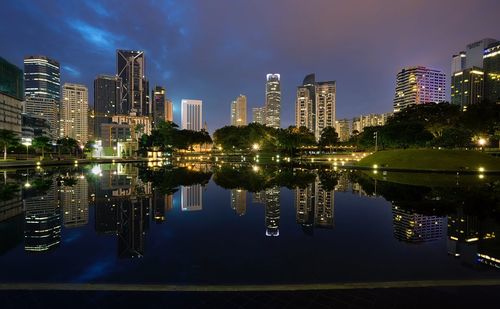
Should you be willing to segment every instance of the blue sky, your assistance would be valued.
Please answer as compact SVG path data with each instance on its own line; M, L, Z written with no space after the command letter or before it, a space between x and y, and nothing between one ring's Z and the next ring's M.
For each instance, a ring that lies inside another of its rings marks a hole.
M180 99L185 98L203 99L204 105L204 117L211 131L230 122L230 102L241 93L247 95L249 108L263 105L266 73L280 73L282 78L282 112L283 126L293 125L295 92L305 75L315 72L318 80L337 80L337 118L352 117L364 113L391 111L396 72L404 66L423 65L440 69L449 75L451 55L465 48L466 44L485 37L500 38L500 1L490 0L467 1L393 0L272 0L207 0L83 1L41 1L13 0L3 3L0 13L2 46L0 56L22 67L23 56L38 54L49 56L59 61L62 67L62 82L84 83L89 89L91 105L93 79L99 74L116 74L116 49L144 50L146 54L146 73L152 87L157 84L165 86L169 97L173 99L176 123L180 120Z

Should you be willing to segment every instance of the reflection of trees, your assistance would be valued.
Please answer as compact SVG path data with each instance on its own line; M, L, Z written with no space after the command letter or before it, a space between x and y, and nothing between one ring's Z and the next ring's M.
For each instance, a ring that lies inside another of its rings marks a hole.
M209 181L212 175L212 172L194 171L183 167L167 168L163 168L156 170L150 170L143 166L139 170L139 178L145 182L151 182L155 188L157 188L163 194L171 194L177 191L179 186L190 186L196 184L206 185Z
M18 195L20 187L18 184L11 183L7 183L5 184L0 184L0 201L6 201L12 199Z
M292 189L299 187L302 188L306 187L309 183L314 182L316 176L314 171L307 171L299 169L295 169L290 167L270 166L260 166L257 171L250 166L244 166L235 168L235 166L225 165L215 170L214 175L214 182L218 185L226 189L244 189L253 192L258 192L273 187L285 187Z
M454 214L458 208L462 208L465 214L475 215L481 217L494 216L500 219L500 181L496 181L489 183L482 183L452 186L439 186L433 187L402 184L378 180L372 178L364 172L355 172L351 174L351 181L359 183L365 192L369 195L379 195L405 209L423 214L432 215L447 215Z

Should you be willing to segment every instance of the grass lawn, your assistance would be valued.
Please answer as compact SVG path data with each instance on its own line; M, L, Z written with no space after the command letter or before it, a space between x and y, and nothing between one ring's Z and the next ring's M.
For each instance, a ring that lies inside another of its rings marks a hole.
M407 149L405 150L394 150L380 151L366 157L359 161L357 165L367 167L372 167L375 163L380 168L386 167L391 168L396 168L422 170L455 170L478 171L481 167L488 171L495 170L500 172L500 158L495 157L478 151L423 149Z

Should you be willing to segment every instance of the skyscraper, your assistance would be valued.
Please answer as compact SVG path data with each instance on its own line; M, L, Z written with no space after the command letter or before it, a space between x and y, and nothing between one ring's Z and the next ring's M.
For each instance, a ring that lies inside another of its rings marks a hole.
M452 56L452 60L451 73L452 75L457 72L459 72L465 69L466 63L466 55L465 51L462 51Z
M182 107L181 114L182 119L181 124L182 129L185 129L195 131L199 131L203 128L202 115L202 100L197 100L183 99L181 102Z
M86 143L88 139L88 90L84 85L64 83L63 88L63 101L61 105L61 137L69 137L77 140L82 144Z
M60 202L63 212L63 223L66 228L70 228L83 226L87 224L89 219L88 182L86 178L82 175L75 175L76 183L70 186L63 183L59 190Z
M51 126L51 136L56 139L59 135L59 112L61 96L60 77L60 66L58 62L45 56L29 56L24 59L25 101L25 112L37 116L47 119Z
M234 126L242 126L247 124L247 99L245 95L239 95L231 104L231 125Z
M138 115L148 116L151 112L149 102L149 83L145 76L145 58L144 51L121 50L117 50L117 74L122 80L122 95L121 106L119 110L126 114L131 113L135 113Z
M122 110L121 100L122 96L122 81L120 77L107 75L99 75L94 81L94 122L93 124L94 136L101 138L101 124L111 122L111 116L118 114L128 114L128 111Z
M181 191L181 207L182 211L197 211L202 210L202 193L203 187L199 184L188 186L182 186Z
M266 116L265 107L254 107L256 108L252 108L253 122L265 125L266 123Z
M22 111L22 107L21 102L24 98L23 72L19 68L0 57L0 129L3 129L11 131L20 136L22 131L22 119L21 115Z
M155 87L152 91L152 110L153 124L156 128L160 121L173 121L173 109L172 102L166 98L166 91L164 87L159 86L155 86Z
M451 77L451 103L455 104L460 106L462 110L465 110L468 105L473 104L480 103L484 98L483 92L484 88L484 73L482 69L476 68L469 68L467 69L453 73Z
M247 203L246 204L247 194L247 190L239 189L232 189L231 191L230 189L231 204L231 208L240 216L245 215L246 211L246 207Z
M484 38L484 39L471 43L466 46L466 61L465 59L466 64L464 69L474 68L474 67L482 69L483 67L483 60L484 50L491 44L497 42L497 40L490 38Z
M500 42L490 44L487 49L485 49L483 58L484 62L485 81L484 82L484 95L486 100L493 103L500 103Z
M265 105L266 117L266 125L275 128L281 128L281 97L280 78L280 74L267 74L266 79L266 101Z
M414 66L402 69L397 75L394 101L393 102L394 112L398 112L405 108L414 105L430 103L440 103L445 101L445 74L437 70L427 68L423 66Z
M297 92L295 112L296 116L295 123L296 127L306 127L314 133L317 139L319 139L322 130L327 127L335 127L336 101L336 81L315 82L315 74L309 74L304 78L303 85L297 87Z

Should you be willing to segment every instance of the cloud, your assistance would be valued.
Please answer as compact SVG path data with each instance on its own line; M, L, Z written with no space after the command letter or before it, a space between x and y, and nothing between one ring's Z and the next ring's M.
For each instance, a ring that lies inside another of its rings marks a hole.
M94 26L84 21L77 19L71 19L66 22L75 30L80 34L82 38L93 45L99 49L107 51L111 51L116 49L116 45L123 39L121 36L116 35L111 32Z
M67 65L63 65L62 67L63 71L71 76L75 77L79 77L81 74L81 72L77 69L71 66Z

